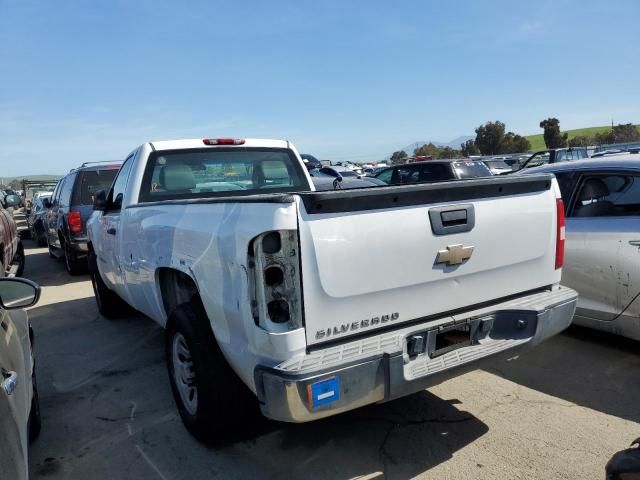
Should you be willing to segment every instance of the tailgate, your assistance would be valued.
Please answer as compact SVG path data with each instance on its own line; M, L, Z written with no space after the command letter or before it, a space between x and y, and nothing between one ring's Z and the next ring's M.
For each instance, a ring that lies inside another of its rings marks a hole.
M560 282L560 270L555 269L556 215L556 185L551 175L538 175L523 177L498 177L486 179L394 187L381 187L348 191L300 193L299 222L305 320L308 344L313 345L477 305Z

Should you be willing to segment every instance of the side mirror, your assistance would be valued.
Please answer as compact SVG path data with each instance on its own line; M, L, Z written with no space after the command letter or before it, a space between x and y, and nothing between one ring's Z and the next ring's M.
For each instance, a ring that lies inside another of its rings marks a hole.
M44 208L46 209L50 209L52 206L51 199L49 198L45 198L42 203Z
M6 208L15 207L20 205L21 201L20 197L16 195L11 194L6 196L4 201L5 203Z
M335 178L333 182L333 186L334 190L342 188L341 183L343 181L343 177L341 176L339 176Z
M22 278L0 278L0 307L5 310L25 308L35 305L39 300L41 291L40 286L29 280Z
M107 195L105 190L99 190L94 194L93 209L95 211L107 211Z

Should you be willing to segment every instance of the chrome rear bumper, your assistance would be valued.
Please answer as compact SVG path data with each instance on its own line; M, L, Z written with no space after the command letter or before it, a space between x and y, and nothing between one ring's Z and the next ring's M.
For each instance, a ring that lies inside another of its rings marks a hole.
M413 325L316 351L273 367L257 366L254 373L258 398L264 415L273 419L290 422L305 422L333 415L369 404L387 401L419 391L452 377L480 367L483 361L501 356L514 356L522 348L536 344L562 331L570 325L576 307L577 293L569 288L560 287L555 289L538 292L479 309ZM473 342L469 345L436 355L425 353L409 355L407 340L422 336L427 343L435 341L435 334L451 327L469 325Z

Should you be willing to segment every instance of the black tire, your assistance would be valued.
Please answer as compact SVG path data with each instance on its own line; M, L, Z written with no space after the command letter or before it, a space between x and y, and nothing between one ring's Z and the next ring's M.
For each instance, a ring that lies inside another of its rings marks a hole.
M257 399L231 369L219 348L210 326L209 321L199 300L195 300L178 306L169 316L166 338L166 356L169 377L174 398L184 425L195 438L206 444L223 444L251 434L259 422L260 414ZM184 370L174 362L174 344L183 340L188 348L191 366L188 381L184 382ZM195 389L195 407L183 401L184 384Z
M55 255L54 250L50 243L49 244L49 240L48 235L45 240L46 240L46 245L48 249L48 253L50 258L55 259L59 258Z
M21 277L23 274L25 266L25 258L24 247L21 240L20 242L19 240L17 250L14 257L12 265L17 265L17 269L15 275L17 277Z
M74 249L69 246L67 242L62 242L62 247L63 249L65 266L68 273L75 276L81 274L86 273L86 261L78 258L77 253Z
M47 241L43 233L42 235L38 235L36 236L37 240L37 244L39 247L43 247L47 246Z
M42 422L40 408L39 404L39 400L35 370L32 377L33 394L28 422L28 432L29 442L35 441L40 434Z
M108 319L113 319L123 315L126 311L126 304L118 295L107 287L100 275L97 264L97 258L94 252L90 250L88 256L88 262L89 272L96 302L99 311L102 316Z

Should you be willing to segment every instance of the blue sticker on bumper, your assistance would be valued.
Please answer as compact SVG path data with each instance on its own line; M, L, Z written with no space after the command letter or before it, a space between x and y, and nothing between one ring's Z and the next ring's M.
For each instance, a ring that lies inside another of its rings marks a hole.
M311 384L307 385L307 391L310 408L314 408L329 404L339 400L340 396L339 378L336 375Z

